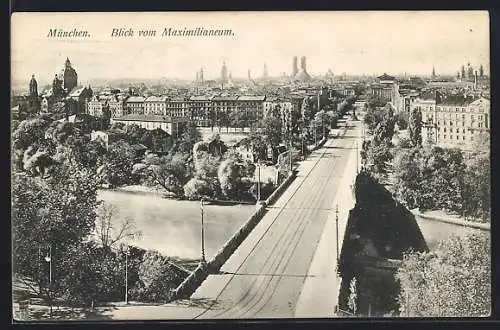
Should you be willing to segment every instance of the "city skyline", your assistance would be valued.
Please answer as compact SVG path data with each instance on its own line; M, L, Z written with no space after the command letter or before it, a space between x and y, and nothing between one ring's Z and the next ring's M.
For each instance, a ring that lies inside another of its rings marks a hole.
M475 11L444 12L343 12L211 13L207 15L199 13L50 13L33 15L26 13L12 15L12 34L21 36L12 38L12 83L17 84L28 81L33 73L41 85L51 84L54 72L60 71L67 56L78 71L81 82L103 79L160 78L195 80L196 72L203 68L206 80L219 78L224 60L233 78L246 78L249 70L254 78L262 77L265 63L269 76L291 75L293 56L307 57L309 73L313 76L321 75L331 70L335 74L369 75L386 73L395 75L401 73L429 75L434 67L438 75L455 75L461 66L469 62L477 68L482 64L489 72L489 28L487 12ZM189 28L206 27L231 29L235 36L213 37L161 37L144 38L110 37L113 27L156 30L159 35L166 28ZM76 28L89 31L90 38L57 39L47 37L47 32L55 27L68 30ZM32 33L32 26L37 26L36 33Z

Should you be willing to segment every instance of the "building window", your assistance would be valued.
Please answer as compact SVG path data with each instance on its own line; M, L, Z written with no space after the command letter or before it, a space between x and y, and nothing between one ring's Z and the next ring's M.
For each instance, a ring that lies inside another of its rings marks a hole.
M465 140L465 136L462 136L463 140Z
M463 129L463 134L465 134L465 129Z
M450 126L453 126L453 124L451 120L450 122Z
M443 131L446 132L446 127L444 127Z
M443 138L446 139L447 137L446 133Z
M459 138L458 134L456 137L456 140L460 139Z
M459 109L458 107L454 109L456 110L454 111L457 111L458 113Z
M459 129L457 127L456 132L457 133L459 133Z

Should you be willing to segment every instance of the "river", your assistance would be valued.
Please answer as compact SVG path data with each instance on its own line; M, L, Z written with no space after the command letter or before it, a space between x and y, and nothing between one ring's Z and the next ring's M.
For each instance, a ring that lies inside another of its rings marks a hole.
M156 250L168 256L198 259L201 255L201 214L200 201L181 201L166 199L158 195L133 193L109 190L100 190L97 198L117 207L118 212L116 216L117 222L122 221L128 217L133 219L137 228L142 232L142 236L131 244L143 248ZM238 205L229 206L213 205L204 205L205 253L207 259L211 258L224 243L230 238L255 210L255 205Z

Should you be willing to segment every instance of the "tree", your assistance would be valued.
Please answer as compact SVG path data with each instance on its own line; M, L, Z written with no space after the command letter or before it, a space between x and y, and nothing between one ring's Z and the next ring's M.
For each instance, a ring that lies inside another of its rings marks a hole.
M491 311L491 276L490 261L491 251L489 234L483 233L469 233L462 236L453 235L448 239L440 243L436 251L427 253L416 253L410 252L406 254L396 276L400 285L399 303L401 314L405 316L418 317L475 317L488 316Z
M242 197L243 182L242 179L244 171L244 166L242 166L242 161L237 154L233 154L228 156L228 158L222 161L218 169L218 177L220 184L222 192L226 198L231 199L237 199Z
M41 142L45 137L45 132L51 123L51 120L41 117L36 118L25 120L20 122L17 128L12 135L13 146L15 150L16 149L24 151L29 147Z
M358 303L358 294L357 289L358 285L356 279L356 277L353 277L349 285L350 292L348 302L348 306L351 312L355 315L356 315Z
M184 279L166 257L155 251L148 251L143 255L143 260L139 267L139 279L142 288L140 295L144 299L151 302L164 302L168 300L170 290L174 288L181 283Z
M173 151L176 152L187 153L191 153L192 150L195 143L201 140L201 135L196 126L195 122L188 122L183 128L181 132L179 141L176 141L177 146L174 146Z
M414 146L421 146L422 144L422 136L421 132L422 128L422 113L420 109L419 108L415 108L411 111L409 120L410 138Z
M135 222L132 218L128 217L124 219L120 219L119 215L119 211L116 206L108 203L103 203L99 205L97 212L96 226L95 227L94 236L97 242L102 248L104 254L108 254L111 250L116 250L119 244L139 238L141 236L141 232L135 227Z
M408 128L409 122L409 114L406 112L400 112L395 115L395 120L399 130L404 130Z
M309 122L312 118L312 109L309 98L307 96L305 99L304 97L301 107L301 113L302 117L305 122Z
M105 154L106 178L109 183L114 186L118 186L133 183L133 172L132 174L135 156L135 151L126 141L117 141L110 144L106 156Z
M154 154L148 154L145 158L143 162L144 167L140 171L145 183L152 186L159 186L178 197L183 196L183 186L189 179L189 168L186 162L185 156L179 153L173 155L171 154L160 157Z
M84 167L73 162L67 162L54 165L55 169L50 177L43 179L39 177L31 177L22 173L16 174L13 179L12 199L13 203L12 223L13 231L13 271L40 295L46 297L49 301L53 299L54 295L61 295L69 289L67 285L74 269L64 268L64 262L76 257L73 251L89 236L95 225L97 201L97 187L95 183L95 170ZM52 280L49 285L48 263L42 261L42 255L48 255L50 250L53 257L53 263L56 270L52 275Z
M482 146L478 146L475 148L476 152L469 156L465 161L466 167L464 177L464 186L462 194L463 206L462 215L468 218L477 219L484 222L489 221L491 209L491 169L489 149L489 136L486 136L487 139L482 140Z
M369 106L364 117L364 122L368 127L369 132L373 132L377 126L383 119L384 114L383 111L370 106Z
M262 133L265 137L265 138L272 147L277 147L282 139L282 129L281 120L277 118L273 117L267 117L263 120L262 127Z

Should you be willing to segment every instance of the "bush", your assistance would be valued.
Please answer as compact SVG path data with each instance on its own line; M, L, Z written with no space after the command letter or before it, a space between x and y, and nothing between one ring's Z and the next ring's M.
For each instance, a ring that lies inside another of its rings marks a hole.
M155 251L148 251L144 254L142 262L139 267L139 280L134 289L134 294L141 300L151 302L161 302L168 301L170 297L170 290L176 288L184 280L184 276L181 275L170 262L168 258Z
M396 276L402 289L399 296L400 311L403 316L430 317L474 317L489 316L491 309L491 264L490 259L491 251L489 233L469 233L464 236L453 236L447 240L442 242L434 253L407 253Z
M205 179L194 177L185 184L183 188L185 197L190 200L197 200L202 197L207 198L216 198L218 194L219 189L215 183Z

